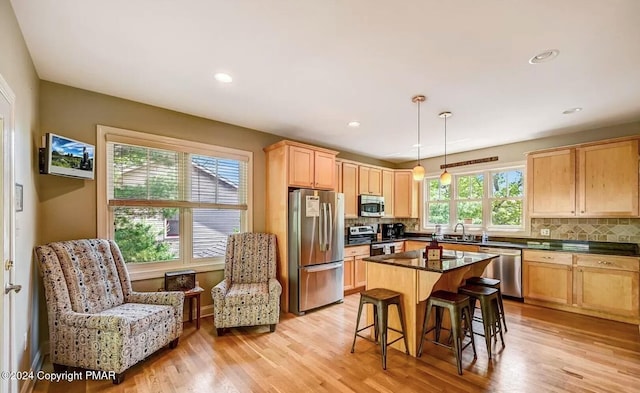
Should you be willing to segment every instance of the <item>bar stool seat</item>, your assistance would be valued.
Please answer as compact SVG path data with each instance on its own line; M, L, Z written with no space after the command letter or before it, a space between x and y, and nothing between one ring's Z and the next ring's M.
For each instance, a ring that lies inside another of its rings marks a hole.
M491 337L497 341L497 334L499 333L502 344L504 347L504 342L498 300L498 289L472 285L464 285L458 289L458 293L469 296L471 305L471 315L474 314L476 299L480 302L484 334L476 332L474 333L485 337L485 341L489 359L492 357L491 346Z
M502 295L500 287L501 281L497 279L488 278L484 277L471 277L466 279L466 284L470 285L474 285L488 287L493 288L498 290L498 299L500 315L502 319L502 323L504 328L505 333L509 331L507 327Z
M472 328L472 320L470 306L470 297L461 294L440 290L432 293L427 300L423 323L421 340L417 356L420 357L422 353L424 342L428 333L435 330L435 340L431 340L435 344L444 346L453 350L455 355L459 375L462 375L462 367L461 363L462 351L471 344L474 355L474 359L477 358L473 333ZM450 334L448 339L453 340L452 345L446 345L439 342L440 334L440 330L449 330ZM451 329L442 328L442 315L446 308L449 312L451 323ZM436 307L435 322L434 326L428 329L427 326L430 319L432 307ZM471 339L467 344L463 345L463 340L467 336ZM464 329L462 326L463 320L465 324Z
M382 368L386 370L386 365L387 347L403 338L407 356L409 354L403 310L401 298L402 294L398 292L383 288L375 288L361 292L357 320L351 352L354 354L356 338L360 337L373 342L379 343L382 355ZM373 304L374 323L359 329L362 310L365 304ZM396 306L401 326L401 331L388 326L388 307L393 304ZM373 326L375 341L358 333ZM387 342L387 330L392 330L402 335L391 342Z

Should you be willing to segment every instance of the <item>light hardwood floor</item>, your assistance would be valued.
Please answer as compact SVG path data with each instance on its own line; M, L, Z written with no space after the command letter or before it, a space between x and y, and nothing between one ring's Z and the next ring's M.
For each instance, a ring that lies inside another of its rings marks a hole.
M464 352L462 376L458 376L453 355L448 349L425 343L425 352L421 358L414 358L389 348L386 372L381 367L379 349L372 343L358 339L355 354L350 354L359 296L355 294L347 297L344 303L327 307L300 317L288 314L283 317L275 333L269 333L268 327L233 329L221 338L216 336L212 318L203 319L200 331L187 322L179 345L175 350L163 349L127 371L125 382L117 386L108 381L84 381L53 383L37 381L34 393L87 393L100 392L147 393L170 392L485 392L637 392L640 386L640 334L636 326L532 306L505 300L508 328L503 349L499 343L492 360L488 361L482 339L478 335L478 358L474 363L470 348ZM44 370L51 370L51 364L47 362Z

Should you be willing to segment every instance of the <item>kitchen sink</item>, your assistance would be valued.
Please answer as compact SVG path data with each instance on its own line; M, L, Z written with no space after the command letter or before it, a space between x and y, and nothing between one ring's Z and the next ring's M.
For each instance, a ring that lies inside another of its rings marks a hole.
M481 240L477 238L473 235L469 235L468 234L467 239L463 239L462 236L455 236L445 235L441 241L446 242L467 243L481 243Z

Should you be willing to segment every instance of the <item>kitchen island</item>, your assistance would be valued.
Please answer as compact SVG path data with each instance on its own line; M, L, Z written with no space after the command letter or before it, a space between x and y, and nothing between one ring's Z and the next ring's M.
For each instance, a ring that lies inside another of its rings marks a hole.
M462 285L466 277L480 276L491 260L499 255L473 252L444 251L441 260L425 260L422 249L407 252L376 256L365 258L366 270L367 289L378 288L385 288L396 291L402 294L406 331L410 354L415 357L420 341L420 335L425 308L425 301L433 291L442 290L457 292L458 287ZM392 309L389 313L389 326L400 330L400 324L396 313ZM402 339L391 346L404 352L404 344ZM389 342L393 341L398 335L390 329L389 334ZM368 324L372 323L372 316L368 312L367 317Z

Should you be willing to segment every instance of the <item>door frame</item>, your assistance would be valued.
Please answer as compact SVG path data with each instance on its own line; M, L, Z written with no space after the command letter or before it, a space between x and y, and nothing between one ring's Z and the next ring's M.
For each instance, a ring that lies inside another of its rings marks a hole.
M0 159L3 160L0 172L0 216L2 216L2 223L0 227L0 249L2 253L0 271L0 282L3 286L0 290L0 314L2 318L0 325L0 371L17 372L15 337L15 296L14 291L5 296L4 290L5 284L15 282L15 268L5 269L6 262L15 260L15 179L14 154L15 95L4 78L0 74L0 116L3 120L0 124ZM0 391L11 393L17 392L17 380L9 378L0 378Z

